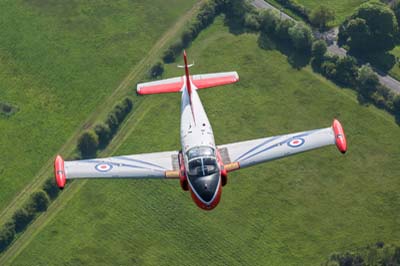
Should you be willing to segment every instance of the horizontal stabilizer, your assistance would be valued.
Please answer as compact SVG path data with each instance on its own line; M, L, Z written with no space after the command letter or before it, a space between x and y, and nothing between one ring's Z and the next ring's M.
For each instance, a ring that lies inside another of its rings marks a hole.
M183 77L175 77L177 78L173 78L156 81L144 83L141 83L137 85L137 93L141 95L151 94L155 94L168 93L177 92L181 91L181 90L184 85L184 81Z
M215 73L209 74L193 75L192 78L192 83L199 89L214 87L224 85L230 84L239 81L239 76L237 72L224 72L222 73Z

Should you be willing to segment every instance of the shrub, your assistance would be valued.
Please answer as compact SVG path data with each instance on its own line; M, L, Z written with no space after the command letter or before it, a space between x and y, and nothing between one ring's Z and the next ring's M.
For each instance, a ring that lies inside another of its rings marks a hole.
M164 70L164 66L163 66L162 62L157 62L157 63L153 65L149 71L149 74L150 78L155 78L159 77L163 74Z
M111 131L111 135L113 135L115 133L119 126L118 120L115 114L113 112L109 114L106 120L106 123L108 127L109 127Z
M295 49L299 51L303 51L307 52L311 50L311 47L313 39L312 32L310 28L303 23L297 23L297 24L290 28L289 29L289 35L293 45Z
M318 62L322 62L323 59L327 51L327 46L325 41L321 40L317 40L313 42L312 47L312 57Z
M109 142L111 138L111 131L109 127L106 124L102 123L101 124L97 124L94 128L94 131L98 137L99 147L100 148L104 148Z
M245 27L246 27L250 29L255 31L259 30L260 26L260 23L257 16L254 14L246 14L245 16L244 23Z
M260 12L259 16L260 24L260 30L268 34L274 34L276 31L277 25L279 22L279 17L278 13L275 10L269 9L268 10L264 10Z
M52 200L56 198L60 190L57 186L55 181L54 178L51 178L47 179L43 186L43 191L45 191L50 199Z
M28 224L32 221L35 216L35 214L34 210L28 207L24 207L22 208L17 210L14 214L12 218L15 228L15 232L18 233L24 230Z
M168 49L164 51L162 58L164 63L171 63L175 61L176 57L175 53L174 52L170 46Z
M275 34L277 38L283 41L287 41L291 39L291 37L289 33L289 31L295 24L296 23L290 20L280 20L276 25Z
M393 111L396 115L400 115L400 96L398 93L395 97L394 95L393 104Z
M122 103L127 113L128 113L132 110L133 106L133 102L131 98L130 97L126 97L123 101Z
M305 7L294 0L275 0L278 2L286 8L287 8L292 11L296 14L302 18L307 21L309 21L309 11Z
M336 74L335 81L339 83L346 86L354 86L356 83L358 69L356 60L354 57L348 56L344 56L346 57L339 58L336 63Z
M49 198L47 195L44 191L36 191L31 195L29 205L29 210L31 207L33 211L36 212L41 212L46 211L50 202Z
M119 125L122 121L123 121L126 115L126 111L120 102L119 104L118 104L114 107L113 112L115 115L117 119Z
M0 231L0 253L6 249L12 242L15 236L15 230L14 223L10 222L9 222L4 225L4 226Z
M99 142L98 141L98 137L94 132L90 130L83 133L78 140L78 149L83 158L95 157Z
M361 95L368 99L371 99L372 94L376 91L379 84L379 80L377 75L375 73L369 66L365 65L360 68L358 72L357 83L357 89Z

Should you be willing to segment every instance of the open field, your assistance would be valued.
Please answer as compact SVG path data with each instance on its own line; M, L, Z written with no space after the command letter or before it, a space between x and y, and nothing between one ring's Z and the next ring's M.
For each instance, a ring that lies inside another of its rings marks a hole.
M15 265L210 265L319 265L332 252L366 245L379 240L399 244L400 228L399 166L400 145L397 141L400 131L392 116L373 107L360 106L353 91L340 89L309 69L295 70L287 63L287 58L275 50L262 50L257 45L257 36L253 34L231 35L222 22L219 18L214 25L202 33L189 50L189 61L195 60L196 66L190 70L195 73L238 70L241 80L238 84L199 92L214 129L217 143L223 143L328 126L334 116L342 121L348 137L349 153L342 157L334 146L270 163L231 174L228 185L224 189L220 205L213 212L205 212L197 208L186 193L181 190L178 181L137 180L75 182L55 201L55 207L44 214L50 217L41 224L34 224L35 230L15 259L8 264ZM122 154L179 149L179 94L146 96L133 115L134 124L126 124L120 134L130 133L121 145L113 154ZM183 74L173 64L166 70L165 77Z
M0 102L8 102L18 107L18 111L8 118L0 117L1 138L0 143L0 210L7 206L13 197L32 180L48 159L52 157L75 131L89 126L81 124L113 91L134 66L141 60L160 37L183 13L193 6L194 1L175 0L167 2L163 1L137 1L133 2L115 1L108 3L85 1L2 1L0 11ZM111 106L102 106L105 113ZM50 170L44 175L51 175Z
M311 11L315 8L321 5L328 7L335 11L335 20L333 23L333 25L337 26L344 21L346 17L352 15L357 7L366 2L371 0L336 0L332 1L326 0L295 0L299 3L307 8ZM274 0L266 0L276 6L281 6L278 2ZM293 14L290 10L288 13L293 16ZM298 18L297 16L294 17Z
M333 24L338 25L345 20L346 17L352 15L357 7L361 5L361 4L370 1L368 0L333 0L335 1L329 0L297 0L298 2L311 10L321 5L326 6L330 8L335 11L335 20Z

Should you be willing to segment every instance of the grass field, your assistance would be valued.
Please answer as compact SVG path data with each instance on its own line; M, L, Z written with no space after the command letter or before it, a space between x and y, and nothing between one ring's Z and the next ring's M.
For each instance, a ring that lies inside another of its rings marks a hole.
M188 194L181 190L178 181L137 180L74 182L71 187L84 183L71 198L68 190L57 199L58 209L52 209L45 215L58 212L52 219L48 219L34 231L33 239L27 241L10 265L291 265L319 265L332 252L363 246L380 240L400 245L400 228L399 166L400 145L397 141L400 131L392 116L373 107L360 106L353 91L340 89L309 69L295 70L287 63L287 58L275 50L262 50L257 45L257 36L253 34L231 35L222 22L219 18L214 25L202 33L189 50L189 61L195 60L196 66L190 70L194 73L237 70L241 78L239 84L202 91L200 95L213 127L217 143L223 143L328 126L334 116L342 121L348 137L349 152L343 157L334 146L266 164L230 174L228 185L224 188L220 205L213 212L204 212L196 207ZM179 94L146 96L133 115L137 123L127 124L121 133L132 132L114 154L124 154L179 149ZM165 77L183 74L171 64L166 70Z
M311 10L321 5L326 6L330 8L335 11L335 20L333 24L338 25L345 20L346 17L352 15L357 7L361 5L361 4L370 1L368 0L334 0L336 1L322 0L317 1L315 0L297 0L298 2Z
M175 0L171 1L114 1L110 2L76 1L7 1L0 2L0 102L9 102L19 110L9 118L0 116L1 137L0 142L0 210L4 208L17 193L30 182L48 159L54 156L57 151L78 128L89 126L81 124L118 85L129 72L144 56L165 31L186 11L193 6L194 1Z

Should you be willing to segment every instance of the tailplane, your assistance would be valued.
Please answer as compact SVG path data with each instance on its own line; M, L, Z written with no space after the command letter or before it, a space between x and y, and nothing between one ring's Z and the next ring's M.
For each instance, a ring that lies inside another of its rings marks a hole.
M177 92L181 92L186 88L190 96L193 89L201 89L214 87L234 83L240 80L237 72L227 72L207 74L203 74L190 76L189 72L189 68L195 64L187 64L187 55L185 50L183 53L184 61L184 65L179 67L185 68L185 76L181 77L172 78L161 80L151 82L141 83L137 85L137 94L141 95L152 94L156 94Z

